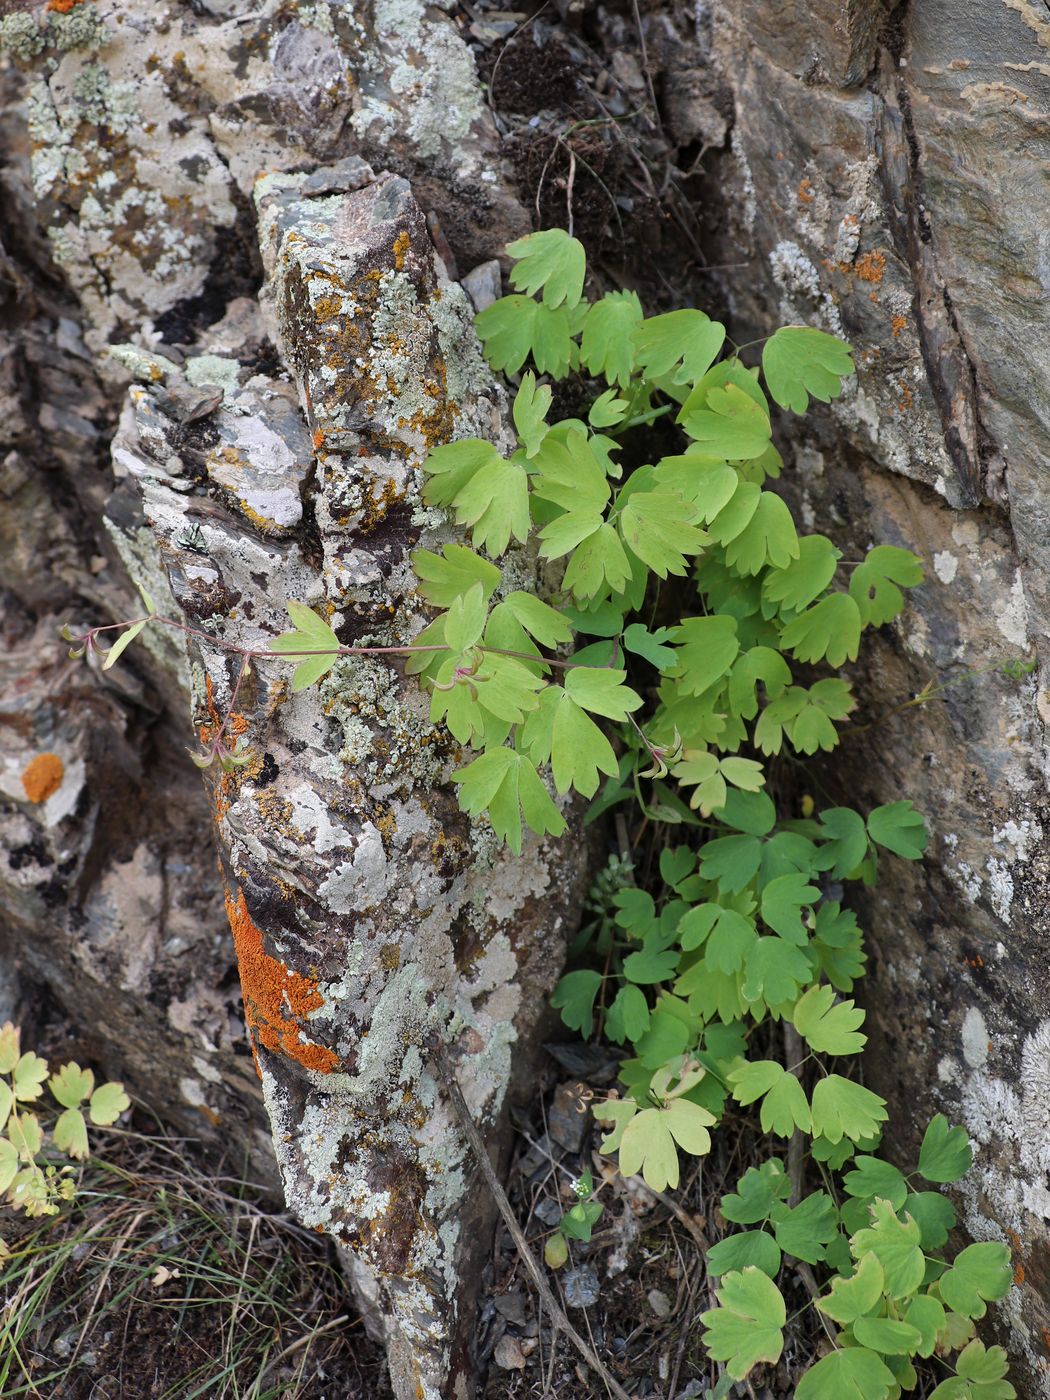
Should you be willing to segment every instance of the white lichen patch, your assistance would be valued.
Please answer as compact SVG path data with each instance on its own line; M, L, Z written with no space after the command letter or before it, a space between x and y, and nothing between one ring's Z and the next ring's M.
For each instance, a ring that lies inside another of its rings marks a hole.
M934 570L939 580L945 585L949 585L954 581L958 568L958 558L948 550L937 552L933 555L933 562Z
M1029 633L1028 612L1021 572L1017 569L1006 603L996 611L996 624L1001 634L1009 641L1018 647L1027 648L1029 644Z

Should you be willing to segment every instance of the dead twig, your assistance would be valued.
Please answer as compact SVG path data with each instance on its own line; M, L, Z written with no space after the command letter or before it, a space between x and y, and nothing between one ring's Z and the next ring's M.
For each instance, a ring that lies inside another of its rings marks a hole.
M530 1249L503 1188L497 1177L482 1139L454 1075L445 1048L438 1044L430 1046L432 1058L440 1079L451 1101L486 1184L512 1238L520 1258L550 1315L555 1329L563 1331L589 1367L601 1378L609 1393L617 1400L630 1400L629 1396L605 1367L586 1340L573 1328Z

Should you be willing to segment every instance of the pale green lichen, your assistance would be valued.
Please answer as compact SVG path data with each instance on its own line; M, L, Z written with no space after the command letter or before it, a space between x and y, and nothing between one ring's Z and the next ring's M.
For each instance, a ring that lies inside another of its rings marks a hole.
M240 363L236 359L210 354L205 354L189 358L186 363L185 374L187 380L192 386L213 385L223 388L229 394L235 393L239 385Z
M0 22L0 49L5 51L18 61L28 63L47 47L46 33L31 13L17 12L6 16Z
M80 3L67 13L52 12L47 16L51 40L60 51L67 51L79 49L92 50L100 48L108 38L106 27L94 5L87 3Z

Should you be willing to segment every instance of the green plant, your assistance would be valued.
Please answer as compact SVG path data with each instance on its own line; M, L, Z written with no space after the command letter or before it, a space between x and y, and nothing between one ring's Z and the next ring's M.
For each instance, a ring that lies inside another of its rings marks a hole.
M568 1259L568 1239L590 1242L594 1226L603 1214L604 1207L597 1197L591 1172L586 1168L572 1184L576 1202L562 1216L557 1228L547 1239L544 1251L545 1262L553 1269L561 1267Z
M601 1147L657 1190L678 1185L681 1154L704 1156L729 1101L757 1108L762 1131L789 1142L790 1171L776 1157L745 1177L724 1205L727 1220L758 1227L730 1237L711 1251L720 1304L705 1315L707 1346L735 1378L780 1355L787 1307L776 1281L785 1257L827 1271L829 1291L813 1283L810 1304L841 1325L833 1350L799 1382L802 1400L845 1392L880 1400L918 1383L911 1356L960 1354L937 1396L1011 1397L999 1350L971 1340L974 1319L1010 1286L1009 1252L998 1243L969 1246L949 1269L939 1254L954 1220L949 1203L876 1155L887 1105L849 1073L865 1043L864 1013L849 996L866 963L860 927L837 895L841 881L875 882L884 855L919 860L927 844L923 818L906 799L868 811L791 802L792 772L805 757L833 751L855 704L849 680L836 672L857 657L863 632L896 618L924 570L910 550L879 544L853 564L822 534L799 535L787 503L767 485L781 473L770 404L796 413L837 396L853 367L848 346L815 328L783 327L768 338L754 367L701 310L685 309L647 318L631 291L586 301L583 246L556 229L511 244L513 294L494 303L476 321L492 367L520 377L512 405L519 446L507 459L483 439L438 446L425 463L427 503L448 509L472 540L412 555L421 594L439 613L408 647L342 647L332 627L300 604L287 605L295 628L264 649L229 648L241 657L233 698L252 659L300 657L292 688L315 684L343 654L398 652L431 695L431 713L472 756L454 776L462 806L519 853L525 827L540 835L564 832L563 800L571 791L591 800L590 819L627 802L636 805L660 846L656 893L633 883L628 866L609 870L589 913L596 962L563 976L553 999L567 1024L589 1037L598 1011L609 1040L631 1048L619 1071L623 1092L594 1108L609 1128ZM938 1116L929 1127L916 1173L933 1183L952 1182L970 1165L965 1136ZM498 562L514 542L536 548L551 603L505 585ZM551 421L553 380L575 373L596 382L586 417ZM202 761L234 766L244 758L224 740L233 700ZM821 1175L826 1189L801 1198L804 1170ZM673 831L696 833L695 845L668 841Z
M57 1214L61 1203L75 1199L76 1185L70 1160L81 1161L88 1157L87 1116L94 1125L111 1126L131 1104L120 1083L110 1082L96 1087L93 1073L70 1061L50 1075L47 1061L31 1051L21 1051L19 1030L9 1022L0 1027L0 1190L9 1205L33 1218ZM52 1143L46 1146L46 1130L38 1111L27 1109L26 1104L39 1105L46 1085L61 1110L50 1128Z

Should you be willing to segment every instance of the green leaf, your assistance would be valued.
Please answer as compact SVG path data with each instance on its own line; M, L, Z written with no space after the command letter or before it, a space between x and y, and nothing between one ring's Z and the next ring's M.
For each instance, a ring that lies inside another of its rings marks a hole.
M297 602L287 602L286 608L295 630L278 636L270 642L270 650L279 655L301 655L305 653L318 653L307 657L297 666L292 679L292 690L298 692L314 684L330 670L337 659L341 643L329 624L304 605Z
M738 1233L719 1242L711 1248L706 1257L707 1273L714 1277L750 1267L756 1267L771 1278L775 1278L781 1266L781 1249L771 1235L763 1230L752 1230Z
M506 253L517 261L510 274L510 280L515 289L533 295L542 288L544 304L550 307L565 305L568 309L575 307L581 299L586 267L586 257L583 244L560 228L552 228L524 236L507 245Z
M484 346L486 357L494 370L516 375L531 353L538 370L557 379L565 378L570 365L574 349L569 319L565 307L552 308L525 295L511 295L499 299L479 314L475 321L475 328Z
M638 297L633 291L609 292L590 307L584 321L581 345L581 362L592 376L605 376L608 383L627 388L634 365L634 333L642 324L642 308Z
M721 349L725 338L725 328L697 309L684 309L648 318L633 333L636 359L649 379L659 379L673 373L673 382L677 384L692 384L706 372Z
M832 1282L830 1294L818 1301L819 1309L841 1325L848 1325L876 1309L882 1301L885 1284L883 1267L875 1253L870 1252L863 1255L850 1276L837 1278Z
M744 575L758 575L767 564L782 568L798 555L799 545L792 516L787 506L779 496L769 491L762 491L755 511L747 525L726 547L725 559L729 567Z
M861 1155L854 1158L854 1169L843 1177L843 1187L849 1195L862 1199L877 1197L888 1200L895 1210L900 1210L908 1195L907 1183L902 1173L892 1164L873 1156Z
M551 1006L561 1011L562 1019L570 1029L578 1030L584 1039L589 1039L594 1025L593 1008L594 1002L603 980L599 972L587 970L568 973L559 980L551 997Z
M874 1134L878 1124L887 1120L885 1101L868 1089L836 1074L832 1074L819 1081L813 1092L812 1103L814 1133L823 1135L832 1143L838 1143L844 1136L855 1142Z
M525 468L518 460L503 460L492 444L481 440L468 440L439 446L431 452L423 467L431 475L424 489L424 499L428 504L453 507L458 524L471 527L474 547L484 547L491 555L498 556L505 551L512 535L522 543L527 539L529 528L528 486Z
M973 1161L972 1151L966 1131L961 1127L950 1127L944 1114L937 1114L928 1125L920 1150L918 1172L929 1181L940 1183L952 1183L958 1181L969 1171Z
M761 914L765 923L775 931L796 945L804 945L807 937L801 913L802 908L813 904L820 898L820 891L816 886L809 884L805 874L788 874L774 879L763 887L761 899Z
M905 859L920 859L925 851L928 838L923 817L914 807L909 799L874 808L867 818L867 829L873 841Z
M665 950L647 948L627 955L623 963L623 972L630 982L640 985L653 985L671 979L676 970L680 955L676 949Z
M19 1156L14 1144L4 1137L0 1137L0 1194L6 1194L19 1170Z
M636 490L629 498L620 513L619 526L625 544L662 580L669 574L680 576L686 573L686 556L696 555L708 541L708 534L691 522L695 511L674 492Z
M474 646L481 638L487 617L487 609L481 583L475 583L467 592L454 600L445 618L445 641L452 652L461 653Z
M788 1138L792 1136L796 1128L808 1133L812 1126L810 1105L802 1086L794 1075L786 1070L777 1083L772 1086L763 1100L760 1117L760 1126L764 1132L771 1132L781 1137Z
M624 1130L619 1147L619 1169L625 1177L641 1173L646 1184L654 1191L663 1191L669 1187L676 1188L679 1182L679 1162L677 1149L663 1110L649 1107L636 1114Z
M116 1122L120 1115L132 1106L121 1082L107 1082L95 1089L91 1095L88 1107L88 1114L91 1122L98 1126L109 1126Z
M9 1021L0 1026L0 1074L10 1074L18 1060L20 1055L20 1031Z
M709 459L690 452L683 455L665 457L653 468L653 480L661 487L666 487L679 495L697 511L699 519L709 522L717 516L734 496L740 484L740 478L737 470L725 462Z
M0 1080L0 1135L2 1133L15 1103L13 1091L5 1080Z
M706 408L687 415L683 425L688 435L702 447L706 455L730 461L748 460L761 455L769 446L771 431L768 414L750 395L732 383L723 388L713 389L708 395Z
M880 626L896 617L904 608L904 598L898 586L915 586L923 581L924 573L921 561L910 550L888 545L879 545L869 551L864 562L855 568L850 581L849 592L856 602L865 625Z
M86 1098L90 1096L94 1087L94 1074L90 1069L84 1070L75 1061L63 1065L49 1080L50 1091L59 1104L67 1108L76 1108Z
M736 634L737 626L735 619L722 615L685 618L674 631L674 639L678 658L676 667L670 674L678 680L678 689L684 696L699 696L723 679L739 653L740 647Z
M811 535L798 538L799 555L781 568L768 572L763 580L762 589L764 597L786 610L798 611L805 608L824 592L833 579L841 552L823 535Z
M904 1321L917 1330L920 1334L920 1343L916 1349L919 1356L928 1357L933 1353L937 1342L938 1335L945 1327L946 1316L944 1307L939 1300L927 1294L920 1294L909 1303L904 1315Z
M545 420L552 401L552 390L547 386L537 387L536 378L532 371L527 371L522 377L513 405L513 416L518 435L528 458L533 457L540 448L547 434L548 426Z
M56 1120L53 1130L55 1146L74 1159L83 1160L89 1156L89 1148L86 1123L82 1112L77 1107L68 1107Z
M16 1100L23 1102L29 1102L38 1099L43 1093L43 1085L48 1076L48 1066L46 1061L32 1051L21 1054L12 1072L12 1086Z
M579 600L585 600L596 596L604 590L618 594L631 578L631 567L618 534L613 526L608 523L598 523L578 544L565 572L562 584ZM540 539L545 542L538 552L544 557L556 558L569 549L553 549L546 543L553 526L547 526L540 534ZM586 517L600 522L600 517Z
M848 594L836 592L829 595L791 620L781 633L781 644L801 661L813 663L826 658L830 666L837 667L857 657L862 627L861 616L856 603Z
M548 1268L556 1270L564 1266L568 1259L568 1247L565 1235L558 1231L548 1237L544 1247L544 1260Z
M795 999L800 988L812 975L811 965L802 951L780 937L759 937L748 953L741 993L750 1004L761 999L769 1006L778 1006Z
M654 634L643 623L633 622L625 629L622 635L623 646L628 651L641 656L658 670L664 670L674 665L677 660L675 650L664 644L673 637L673 629L665 627L658 628Z
M494 832L520 855L522 835L519 807L529 828L538 834L561 835L567 824L550 797L532 762L524 755L505 747L498 747L489 750L453 776L453 781L460 786L460 806L473 817L487 810Z
M558 793L565 793L571 786L589 798L597 789L600 772L613 776L619 773L615 755L606 736L563 688L549 687L541 694L538 708L527 716L520 738L536 765L550 761Z
M633 690L623 684L627 672L621 670L577 666L565 673L565 690L581 708L614 720L625 720L627 715L640 707L643 700Z
M783 1329L786 1318L786 1310L782 1294L766 1273L754 1266L725 1275L715 1293L719 1306L702 1314L700 1320L706 1329L701 1341L712 1358L727 1363L727 1371L735 1380L742 1380L758 1362L774 1363L779 1360L783 1347Z
M853 1326L854 1337L860 1344L884 1355L899 1356L909 1356L915 1354L922 1342L921 1332L904 1322L889 1318L861 1318Z
M650 1010L644 995L636 986L628 984L621 987L608 1011L605 1024L605 1032L609 1039L618 1045L625 1041L636 1042L650 1026Z
M629 410L630 401L618 396L615 389L609 389L598 396L591 405L587 417L588 424L595 428L611 427L620 424Z
M820 1360L803 1375L795 1391L795 1400L885 1400L898 1391L894 1375L876 1353L860 1346L834 1351Z
M815 1051L839 1056L860 1053L868 1038L856 1029L864 1022L865 1012L856 1007L852 1000L836 1002L833 989L824 985L817 985L810 988L798 1001L792 1014L792 1020L799 1033ZM873 1191L858 1194L872 1195L886 1193Z
M762 843L751 835L738 835L708 840L701 849L700 875L706 880L715 880L721 889L728 893L737 893L747 885L758 871L762 857Z
M709 523L709 533L717 543L726 546L745 529L757 510L762 493L757 484L741 478L733 495L728 502ZM734 578L734 573L726 569L726 578Z
M139 634L146 625L147 619L143 619L131 625L122 632L106 654L102 669L107 670L113 666L128 646Z
M820 816L822 841L815 863L818 870L828 872L832 879L845 879L861 864L868 852L868 836L863 818L850 808L831 808L823 811Z
M737 1192L723 1197L721 1201L721 1210L724 1217L734 1223L751 1224L768 1219L776 1202L786 1200L790 1194L791 1183L785 1172L782 1159L772 1158L758 1168L749 1168L737 1184Z
M489 600L501 581L500 570L493 564L462 545L447 542L443 547L441 556L424 549L415 550L410 557L413 570L419 580L418 591L427 601L440 608L448 608L456 597L466 592L476 583L481 585L485 602Z
M1008 1367L1006 1352L1000 1347L987 1348L978 1339L967 1344L956 1360L956 1376L941 1383L931 1394L930 1400L1012 1400L1016 1395L1015 1389L1005 1378Z
M830 1197L825 1192L814 1192L792 1209L782 1202L774 1206L772 1220L776 1240L785 1253L811 1264L818 1263L824 1259L826 1245L835 1237L838 1227L837 1211Z
M809 394L823 403L838 397L842 390L842 379L855 372L849 346L836 337L810 327L789 326L781 328L766 341L762 355L762 369L770 395L781 406L801 415L808 410Z
M533 459L537 474L532 484L533 494L573 514L587 516L601 513L609 499L611 490L606 472L593 449L591 441L583 432L574 429L566 434L563 441L551 433Z
M790 668L778 651L766 646L756 646L740 656L734 665L729 686L729 702L733 711L743 719L752 719L758 713L759 705L757 686L761 682L769 699L774 700L783 694L785 687L791 683L792 675Z
M542 645L551 648L572 639L572 629L568 620L559 612L531 594L516 590L507 595L503 603L514 615L523 628Z
M956 1219L954 1208L948 1199L936 1192L911 1192L906 1197L903 1208L907 1213L911 1214L920 1226L922 1247L927 1251L941 1248L947 1241L951 1230L955 1227Z
M923 1280L925 1269L925 1259L920 1244L920 1231L917 1223L910 1219L899 1220L890 1201L875 1200L870 1207L872 1226L856 1231L851 1240L851 1248L858 1261L868 1253L874 1253L882 1267L884 1275L884 1291L892 1298L903 1298L917 1291Z
M995 1242L983 1242L966 1246L955 1259L952 1266L938 1280L938 1289L945 1304L954 1311L968 1317L978 1319L985 1315L985 1300L997 1301L1005 1297L1012 1283L1010 1252L1005 1245Z

